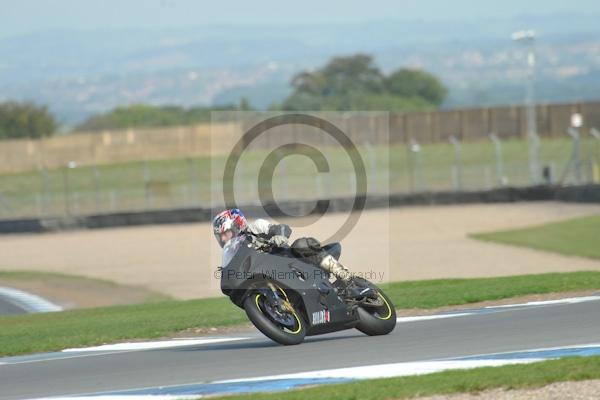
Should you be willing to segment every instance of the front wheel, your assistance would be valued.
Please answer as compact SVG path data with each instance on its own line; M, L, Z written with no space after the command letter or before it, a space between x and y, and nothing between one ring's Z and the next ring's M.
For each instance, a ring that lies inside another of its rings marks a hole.
M359 331L371 336L380 335L385 335L389 333L394 329L397 322L395 308L392 302L384 292L376 286L366 281L365 282L377 292L377 299L369 299L359 306L357 310L360 320L356 327Z
M296 311L292 312L280 312L272 305L264 293L257 291L251 293L245 300L243 305L247 315L251 322L265 335L276 342L285 345L294 345L302 342L306 334L306 326L302 319Z

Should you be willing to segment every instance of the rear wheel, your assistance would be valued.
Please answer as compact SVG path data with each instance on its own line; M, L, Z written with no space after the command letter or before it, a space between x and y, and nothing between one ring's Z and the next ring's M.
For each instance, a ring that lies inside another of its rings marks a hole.
M365 299L359 306L357 310L360 320L356 327L359 331L371 336L388 334L394 329L397 322L395 308L392 302L386 294L376 286L366 281L365 282L377 292L377 299Z
M282 310L272 304L269 298L261 291L254 291L244 300L244 308L248 317L255 326L265 335L276 342L285 345L292 345L301 343L306 335L306 326L302 318L296 310ZM287 295L281 290L282 293L287 299Z

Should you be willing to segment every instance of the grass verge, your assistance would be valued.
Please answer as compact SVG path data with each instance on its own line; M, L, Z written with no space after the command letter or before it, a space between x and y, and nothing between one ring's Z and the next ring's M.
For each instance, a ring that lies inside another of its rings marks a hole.
M569 255L600 259L600 214L595 216L583 217L560 222L552 223L521 229L475 234L471 236L477 239L543 250Z
M354 399L369 400L400 399L439 394L446 394L470 392L478 392L496 388L517 389L539 387L555 382L600 379L600 357L582 357L547 361L529 364L479 368L468 370L455 370L425 375L406 377L390 378L370 380L341 384L327 385L306 389L275 393L227 396L227 400L242 399L269 400L273 399L284 400L293 400L308 399L317 400L324 399L333 400Z
M394 302L397 308L413 308L428 309L448 306L461 305L491 300L498 300L527 295L590 290L600 289L600 272L594 271L583 271L568 273L553 273L492 278L457 279L447 279L397 282L382 286Z
M86 346L129 339L163 337L188 328L227 326L248 322L244 312L236 307L226 298L214 298L188 301L167 301L138 305L109 307L66 311L57 313L21 315L0 317L0 355L9 355L58 350L70 347ZM503 299L525 295L600 289L600 272L575 272L478 279L451 279L390 283L383 287L398 308L418 308L427 309L451 305L460 305L482 301Z
M169 301L127 306L119 306L74 310L53 313L33 314L0 317L0 355L12 355L36 352L58 350L66 348L99 344L129 339L162 337L192 327L224 326L246 322L245 314L230 303L226 298L186 301Z

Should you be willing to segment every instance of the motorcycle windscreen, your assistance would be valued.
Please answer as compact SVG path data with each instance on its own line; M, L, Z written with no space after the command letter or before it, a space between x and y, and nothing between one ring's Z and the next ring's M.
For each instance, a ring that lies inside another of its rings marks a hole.
M225 245L223 249L223 255L221 267L225 268L229 264L237 252L241 245L245 240L245 235L240 235L233 238L228 241Z

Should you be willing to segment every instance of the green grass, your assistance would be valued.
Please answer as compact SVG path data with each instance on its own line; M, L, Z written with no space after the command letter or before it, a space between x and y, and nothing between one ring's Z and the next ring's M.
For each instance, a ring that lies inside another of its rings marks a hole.
M272 400L302 400L306 399L319 400L323 399L332 400L371 400L400 399L432 395L470 392L475 393L496 388L519 389L541 387L555 382L600 379L600 357L567 358L530 364L479 368L468 370L455 370L418 376L378 379L341 384L325 385L313 388L274 393L259 393L224 397L229 400L239 399Z
M147 304L66 311L57 313L19 315L0 317L0 355L10 355L59 350L64 348L93 345L130 339L163 337L188 328L226 326L248 322L244 313L224 297L189 301L166 301ZM600 289L600 272L576 272L493 278L469 279L453 279L391 283L383 287L398 308L416 308L427 309L450 305L459 305L488 300L495 300L530 294Z
M449 279L414 281L392 283L384 288L394 302L397 308L415 308L428 309L451 305L460 305L489 300L497 300L525 295L600 289L600 272L593 271L585 272L555 273L489 278L461 279Z
M58 350L65 348L100 344L128 339L163 337L191 327L201 327L224 326L246 322L245 314L225 298L188 301L168 301L128 306L120 306L75 310L53 313L20 315L0 317L0 355L9 355Z
M225 156L203 157L181 159L138 161L92 167L82 162L76 169L56 169L45 172L35 171L0 175L0 218L9 218L44 215L64 215L68 210L73 215L107 212L193 206L205 204L221 190L222 169L225 162ZM423 144L421 154L421 172L417 172L417 161L404 145L371 148L359 147L367 169L369 186L379 191L408 192L415 189L453 190L454 149L450 143ZM293 156L283 166L277 167L273 186L276 198L280 199L285 191L287 198L302 198L320 196L342 196L353 195L353 185L350 180L352 169L344 151L333 148L322 148L331 170L321 181L315 179L315 166L307 157ZM481 189L496 186L494 148L490 141L462 143L462 187L466 189ZM503 142L503 158L508 185L528 185L527 144L524 140L513 140ZM238 168L240 197L253 200L258 171L268 151L254 151L245 154ZM555 179L566 164L571 151L570 139L543 139L541 149L541 158L544 165L551 164L555 167ZM589 151L583 151L585 159L592 157ZM582 146L586 150L589 140L585 139ZM389 180L381 171L390 171ZM584 172L588 171L586 160ZM146 188L145 181L151 182Z
M546 224L528 228L487 233L473 234L472 237L483 240L525 247L554 252L561 254L600 259L600 214L595 216L583 217L560 222Z

